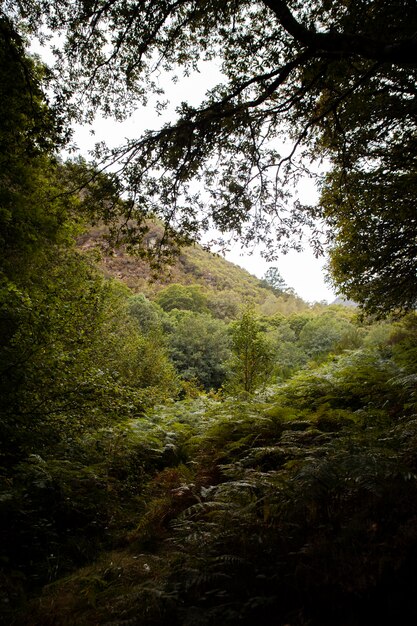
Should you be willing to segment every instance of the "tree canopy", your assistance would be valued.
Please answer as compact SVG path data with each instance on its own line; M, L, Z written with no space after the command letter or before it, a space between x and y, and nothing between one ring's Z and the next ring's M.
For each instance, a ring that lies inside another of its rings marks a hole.
M57 99L75 119L90 121L97 111L121 119L139 105L146 103L150 92L163 96L157 78L160 72L189 74L204 62L216 60L222 72L222 83L209 90L199 107L183 101L177 110L177 119L156 130L150 130L115 149L98 146L96 157L102 167L112 163L114 174L128 192L130 200L126 205L126 231L132 236L134 219L141 235L149 215L161 217L167 228L159 250L165 253L167 240L189 241L214 225L221 233L231 232L248 246L263 242L271 258L280 247L297 246L306 224L312 226L312 243L320 248L316 219L324 219L336 282L347 296L361 302L371 311L381 314L387 309L414 307L417 299L414 203L416 195L416 122L417 8L414 0L353 2L280 0L146 0L140 3L129 0L52 0L34 0L17 3L5 1L2 12L25 32L60 34L62 43L57 51ZM307 207L290 197L294 182L321 158L329 164L318 207ZM285 149L279 139L287 139Z

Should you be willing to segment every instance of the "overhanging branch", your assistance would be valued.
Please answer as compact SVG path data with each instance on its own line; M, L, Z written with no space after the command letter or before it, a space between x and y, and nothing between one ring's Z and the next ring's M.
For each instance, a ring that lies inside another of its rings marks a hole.
M283 28L297 41L308 48L317 52L324 52L341 54L345 56L358 56L371 60L390 63L402 66L417 66L417 34L410 38L406 38L400 41L387 41L374 39L351 33L325 32L317 32L305 26L296 19L289 9L287 3L283 0L263 0L263 2L275 15Z

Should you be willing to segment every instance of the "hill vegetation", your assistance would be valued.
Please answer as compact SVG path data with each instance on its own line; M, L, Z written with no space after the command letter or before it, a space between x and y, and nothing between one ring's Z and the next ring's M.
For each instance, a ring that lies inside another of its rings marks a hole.
M147 259L142 259L139 254L130 253L125 244L112 249L106 244L107 231L105 227L95 227L90 229L79 237L78 242L79 248L85 251L98 249L101 259L99 266L105 275L119 280L125 284L135 293L141 293L154 300L158 293L170 284L199 285L212 302L217 301L220 310L222 305L230 309L229 317L235 317L240 307L251 302L262 312L269 315L277 313L290 313L307 309L308 305L284 284L281 289L276 289L267 281L258 279L245 270L229 262L220 255L211 253L197 244L183 248L178 256L170 263L159 269L157 273L153 272ZM162 227L151 223L144 244L149 247L162 236Z

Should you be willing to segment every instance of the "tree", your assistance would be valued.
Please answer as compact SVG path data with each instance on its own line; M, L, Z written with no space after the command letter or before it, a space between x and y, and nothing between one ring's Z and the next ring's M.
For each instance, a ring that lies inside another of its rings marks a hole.
M416 259L415 241L417 228L414 212L416 192L416 133L417 7L414 0L357 2L328 0L205 0L102 1L36 0L29 3L6 2L1 10L28 32L39 33L43 27L63 31L67 39L58 54L59 98L76 118L90 120L97 110L121 118L159 88L154 75L161 70L190 72L201 62L218 57L225 81L208 91L205 99L198 107L185 102L178 108L178 119L112 150L97 149L97 156L103 164L114 162L130 194L130 215L139 219L139 232L147 215L159 215L166 224L165 243L169 238L182 242L193 240L203 230L214 226L223 233L230 231L248 245L264 241L271 257L276 252L278 239L284 248L298 244L303 227L321 216L327 224L329 240L334 249L332 265L342 292L381 313L389 307L414 307L417 302ZM320 205L309 209L295 201L288 212L289 189L311 160L325 158L331 163ZM276 138L290 137L293 147L279 155ZM374 243L381 253L365 254ZM197 178L202 193L189 183ZM319 247L316 228L311 239ZM381 296L382 287L389 293L388 299ZM131 234L132 223L125 224Z
M62 442L69 442L97 428L138 414L145 406L176 394L176 376L165 349L150 337L144 337L127 311L128 292L118 289L98 272L92 260L75 249L75 239L92 207L100 197L106 207L120 202L113 183L104 175L94 176L92 184L80 193L74 193L74 180L92 170L82 163L64 164L57 159L58 148L65 139L59 116L48 105L44 89L45 68L27 55L22 40L7 19L0 19L0 241L2 250L0 268L0 465L12 465L26 455L50 453Z
M417 302L416 297L417 222L415 216L416 172L412 172L414 157L409 152L412 147L404 145L407 162L403 162L408 171L396 172L381 159L381 164L372 172L365 173L349 172L344 174L344 180L334 174L328 177L328 185L322 196L329 222L334 224L334 233L330 258L330 265L334 282L340 291L352 300L363 304L369 312L381 317L389 310L414 308Z
M173 331L168 338L172 360L179 374L186 380L195 380L207 391L220 388L224 381L227 373L226 366L227 362L230 357L230 339L227 332L227 326L222 320L214 319L211 315L204 313L194 313L190 311L174 311L175 321Z
M316 358L327 354L331 351L339 352L345 349L351 349L358 348L362 342L361 335L357 328L345 317L329 310L321 315L313 316L303 327L300 333L299 338L298 345L306 354L312 358Z
M140 293L141 294L134 295L130 297L128 302L130 315L136 319L140 327L142 333L146 334L160 329L162 324L162 316L163 314L161 308L155 303L147 299L145 295Z
M175 309L192 311L197 312L203 312L207 311L207 303L208 299L199 285L188 285L172 284L160 292L156 299L157 304L165 311L168 312Z
M262 330L261 325L254 312L253 307L247 307L243 312L241 318L232 324L232 348L233 356L230 365L231 373L230 380L232 389L240 389L252 394L261 384L266 382L271 373L273 360L272 355L272 348Z
M63 141L62 130L58 116L46 104L43 81L46 69L26 55L22 40L9 21L0 15L0 244L2 251L0 262L0 277L3 281L16 276L20 277L42 248L45 242L52 244L65 240L71 211L71 199L64 202L54 194L58 182L55 168L52 164L54 154Z
M287 286L277 267L273 266L273 267L268 268L263 278L263 284L274 291L281 294L288 290Z

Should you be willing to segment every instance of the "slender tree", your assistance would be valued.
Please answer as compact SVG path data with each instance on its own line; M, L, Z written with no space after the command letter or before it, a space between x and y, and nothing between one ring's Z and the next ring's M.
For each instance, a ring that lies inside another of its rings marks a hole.
M259 321L256 316L252 307L247 307L243 312L241 318L232 324L232 348L233 356L231 362L231 387L235 390L243 390L249 393L253 393L261 384L266 382L272 370L272 350L261 328Z

